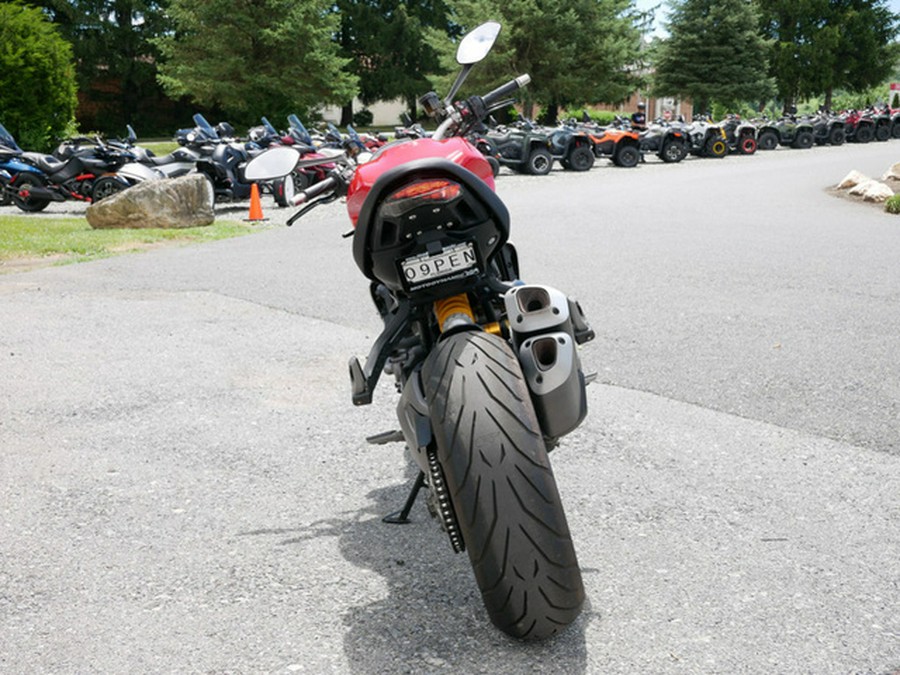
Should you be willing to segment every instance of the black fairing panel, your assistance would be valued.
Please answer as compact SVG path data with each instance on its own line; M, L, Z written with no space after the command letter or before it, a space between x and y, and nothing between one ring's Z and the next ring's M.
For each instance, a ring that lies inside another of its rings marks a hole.
M435 242L473 241L482 263L486 264L508 239L510 226L508 210L498 196L479 177L456 163L443 159L428 158L407 163L386 172L377 179L361 209L354 235L353 250L354 258L359 268L368 278L380 281L393 290L404 289L396 261L424 251ZM432 178L446 178L461 184L463 194L449 206L454 224L453 228L445 228L423 218L414 225L392 221L381 213L379 208L386 198L405 185Z

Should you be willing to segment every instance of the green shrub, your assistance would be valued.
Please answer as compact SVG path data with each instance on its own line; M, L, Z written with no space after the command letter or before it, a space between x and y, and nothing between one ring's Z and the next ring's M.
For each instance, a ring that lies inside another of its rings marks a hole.
M39 9L11 3L1 3L0 8L0 119L24 150L49 151L71 128L77 103L77 93L71 45L62 38L53 24L47 20Z
M353 114L352 120L355 127L367 127L372 125L374 118L373 114L370 110L363 108Z
M559 117L560 121L573 118L580 122L582 121L585 111L593 122L602 125L607 125L613 122L617 114L616 112L603 110L596 110L580 108L576 109L561 111Z
M900 194L896 194L885 201L884 208L885 211L892 214L900 214Z

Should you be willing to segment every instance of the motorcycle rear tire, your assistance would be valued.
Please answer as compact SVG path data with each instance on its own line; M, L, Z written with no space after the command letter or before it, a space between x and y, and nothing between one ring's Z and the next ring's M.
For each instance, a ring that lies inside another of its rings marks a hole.
M562 630L579 616L584 599L584 589L576 555L539 425L518 360L505 340L489 333L468 331L446 337L434 350L423 367L423 379L441 466L451 501L486 609L495 625L510 636L527 640L544 639Z
M94 203L101 201L103 199L118 193L127 188L129 186L119 179L111 176L102 176L95 181L92 188L91 198Z
M26 190L30 187L44 187L48 184L44 178L34 173L28 172L21 172L9 183L15 190L12 194L12 202L21 210L27 212L38 212L43 210L49 205L50 200L31 197L23 197L19 196L19 191Z

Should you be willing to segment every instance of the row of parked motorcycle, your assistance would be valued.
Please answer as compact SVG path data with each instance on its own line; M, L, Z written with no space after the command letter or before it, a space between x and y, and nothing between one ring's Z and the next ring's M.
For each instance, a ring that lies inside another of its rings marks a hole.
M706 115L688 123L681 119L670 121L657 119L645 128L635 128L628 119L616 117L612 124L604 126L585 120L580 122L572 119L555 128L542 127L522 118L510 125L488 129L471 140L487 155L496 157L499 163L520 172L541 175L549 173L556 161L566 170L585 171L592 167L596 159L607 158L619 167L633 167L652 154L667 163L677 163L689 155L704 157L722 157L730 153L752 155L758 150L771 150L781 146L804 149L819 145L840 145L846 142L865 143L900 138L900 110L870 109L865 111L850 110L836 115L823 110L814 115L801 116L786 114L774 121L764 117L748 120L732 114L716 124Z
M279 131L264 117L261 125L250 130L249 138L238 138L232 126L225 121L213 126L200 113L193 116L195 127L177 130L175 137L180 147L161 158L138 144L135 130L129 124L126 138L77 137L65 140L50 154L24 151L5 127L0 124L0 205L13 203L25 212L40 212L51 203L74 200L90 203L98 201L143 181L175 177L197 172L209 179L216 200L238 200L250 198L251 182L244 177L244 168L249 160L273 145L292 145L305 156L322 157L320 153L330 148L356 155L365 148L366 136L360 136L350 127L347 135L342 134L332 124L323 131L309 132L296 115L289 115L287 131ZM280 205L285 206L295 190L302 189L323 178L332 167L327 164L299 168L291 178L262 183L262 190L273 194ZM387 142L383 136L377 143Z
M193 115L194 127L178 130L174 136L180 147L161 158L138 144L135 130L128 125L126 138L111 139L80 137L64 140L51 155L22 151L11 134L0 123L0 205L13 203L25 212L41 211L51 203L72 200L95 202L140 182L198 172L210 181L216 200L248 199L252 182L244 178L243 167L256 155L275 145L289 145L300 151L301 159L291 176L260 184L262 191L271 193L279 206L289 206L294 194L325 178L334 165L323 162L329 152L338 152L360 160L392 140L385 135L359 134L349 125L345 135L332 124L311 133L295 114L287 116L288 127L280 132L263 116L260 125L250 129L247 138L240 138L226 121L213 126L200 114ZM900 138L900 110L871 109L834 114L824 111L810 117L787 114L776 120L761 118L747 121L734 114L716 124L706 115L687 124L683 119L668 121L659 118L644 129L633 128L629 119L619 117L605 127L586 120L571 120L551 129L522 118L509 125L484 125L468 139L489 159L496 175L502 166L531 175L546 175L557 161L565 170L588 171L599 158L607 158L619 167L633 167L652 154L667 163L679 162L689 155L720 158L730 153L747 155L781 146L805 149L817 145L839 145L847 141L863 143ZM394 129L394 140L424 138L430 133L407 117L403 126Z

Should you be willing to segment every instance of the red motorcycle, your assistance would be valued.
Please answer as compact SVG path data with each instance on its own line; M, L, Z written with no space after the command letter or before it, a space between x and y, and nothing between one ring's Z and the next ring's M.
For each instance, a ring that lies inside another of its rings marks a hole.
M367 161L340 163L325 180L296 195L294 203L304 205L291 222L317 205L345 195L353 232L353 258L370 282L371 297L385 324L364 366L354 357L349 364L354 405L369 404L381 373L394 375L401 395L397 410L400 429L369 437L371 443L405 442L420 471L403 509L385 518L388 523L405 523L419 491L425 487L429 512L442 526L454 551L467 551L490 618L503 632L520 639L542 639L557 633L577 618L585 598L581 573L548 455L560 438L577 427L586 416L586 382L575 347L595 337L577 302L551 287L520 282L516 252L509 240L509 211L495 193L491 164L464 137L530 79L525 74L484 95L451 102L472 66L487 55L501 28L496 22L480 26L461 40L456 58L463 67L445 100L430 92L419 102L440 123L432 138L398 141L382 147ZM299 159L289 148L277 148L253 160L247 170L256 181L287 174Z

